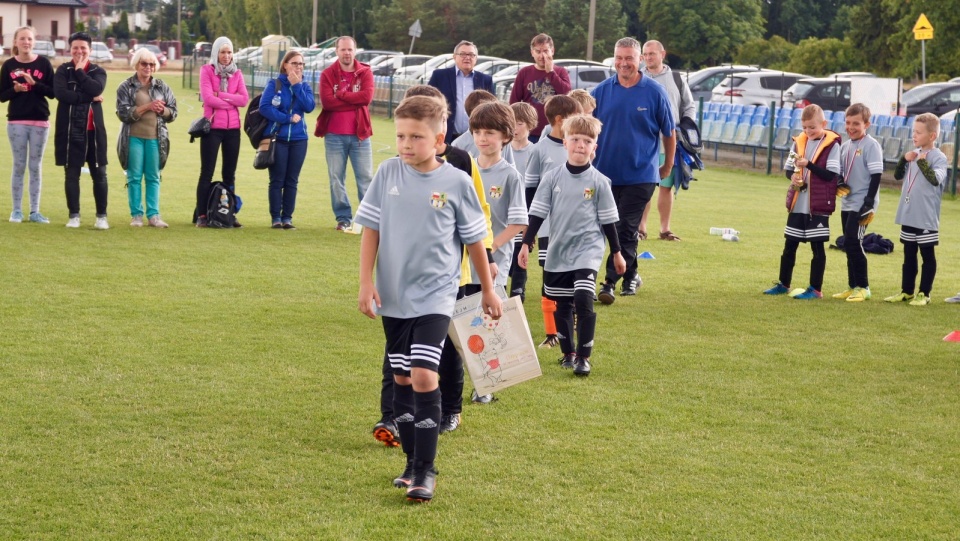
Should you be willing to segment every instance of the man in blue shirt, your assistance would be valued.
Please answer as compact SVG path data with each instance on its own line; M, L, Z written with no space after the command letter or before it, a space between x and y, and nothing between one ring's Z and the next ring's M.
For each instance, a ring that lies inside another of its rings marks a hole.
M428 84L438 89L446 98L449 110L445 143L449 144L463 133L469 132L469 118L465 110L464 101L469 94L475 90L484 90L493 93L493 84L491 76L474 71L478 54L478 49L474 44L468 41L462 41L454 48L454 67L440 69L433 71Z
M594 88L592 93L598 104L593 113L603 124L594 161L595 167L611 181L620 221L616 224L622 254L627 266L626 274L620 275L616 271L611 257L607 259L606 278L597 297L603 304L613 304L616 281L623 278L622 295L636 294L634 283L637 267L638 226L644 210L661 178L665 178L671 173L676 147L673 117L668 95L662 86L640 72L641 58L641 44L633 38L621 38L615 45L615 67L617 74ZM665 157L664 165L659 166L659 138L662 138Z

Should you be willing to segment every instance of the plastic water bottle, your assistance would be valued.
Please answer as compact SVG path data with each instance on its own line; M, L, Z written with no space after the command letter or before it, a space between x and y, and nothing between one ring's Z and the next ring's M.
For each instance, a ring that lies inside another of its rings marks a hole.
M724 233L722 236L722 240L727 241L734 242L738 242L739 238L737 234L731 233Z
M710 227L710 235L723 235L728 234L735 235L739 235L739 232L732 228L728 228Z
M228 208L229 206L229 199L227 193L225 189L222 189L221 193L220 202L220 206L223 208Z

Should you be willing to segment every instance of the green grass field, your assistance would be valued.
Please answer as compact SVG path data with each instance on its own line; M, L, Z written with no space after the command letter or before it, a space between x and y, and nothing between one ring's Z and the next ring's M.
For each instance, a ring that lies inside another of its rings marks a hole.
M862 304L766 297L758 293L776 278L782 242L784 178L710 168L676 201L674 229L684 241L641 243L657 259L640 261L644 284L637 296L599 307L593 376L578 380L555 364L560 353L540 351L544 376L499 393L500 401L488 406L466 405L462 428L441 438L437 497L430 505L408 505L390 482L403 466L400 450L383 448L369 435L378 411L382 328L356 311L359 237L334 232L321 140L312 138L295 216L296 231L269 230L266 172L252 170L253 149L244 145L237 185L244 202L242 231L197 230L190 225L199 162L199 144L189 145L186 128L200 113L199 101L173 74L164 74L178 93L180 117L172 126L173 150L163 178L161 210L171 229L130 228L123 178L111 151L110 231L96 231L89 177L82 179L82 229L67 230L62 170L53 165L52 132L47 150L42 209L52 224L10 224L9 188L0 189L0 456L0 539L957 539L960 535L960 345L940 340L960 325L960 307L942 303L960 288L960 202L944 201L934 302L925 308L886 304L878 299L898 292L902 253L869 257L874 300ZM896 240L896 194L885 190L873 230ZM845 258L829 250L825 295L845 289ZM375 120L376 161L392 156L390 122ZM107 104L111 142L118 130L112 95L122 75L111 71ZM543 337L537 294L525 303L536 341ZM707 233L712 225L739 229L742 242L729 243ZM802 246L794 285L806 285L810 250ZM0 170L10 171L10 148L0 144ZM539 273L531 273L531 292L539 289Z

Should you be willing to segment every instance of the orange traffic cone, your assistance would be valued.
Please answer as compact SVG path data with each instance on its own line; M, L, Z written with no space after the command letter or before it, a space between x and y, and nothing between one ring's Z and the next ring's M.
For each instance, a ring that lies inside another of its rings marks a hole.
M952 342L960 342L960 331L955 330L947 335L943 338L943 341Z

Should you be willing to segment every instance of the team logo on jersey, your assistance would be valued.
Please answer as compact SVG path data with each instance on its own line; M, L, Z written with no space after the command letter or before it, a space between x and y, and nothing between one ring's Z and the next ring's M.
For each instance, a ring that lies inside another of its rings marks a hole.
M503 186L491 186L489 193L491 198L498 199L502 197L503 193Z
M433 192L431 198L430 203L434 208L439 209L443 208L447 201L447 194L443 192Z
M589 200L593 198L595 193L595 189L593 188L585 188L583 194L584 199Z
M863 151L863 149L859 149L858 147L855 152L855 156L858 157L862 155Z

